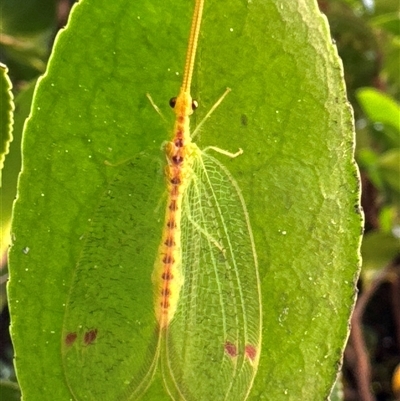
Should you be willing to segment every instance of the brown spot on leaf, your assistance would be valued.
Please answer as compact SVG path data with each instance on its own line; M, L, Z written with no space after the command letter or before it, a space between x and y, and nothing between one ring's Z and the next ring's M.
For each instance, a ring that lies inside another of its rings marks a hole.
M245 346L245 355L252 361L254 361L257 355L257 351L255 347L253 345L249 345L249 344Z
M75 332L71 332L67 334L65 338L65 344L68 346L72 346L75 341L77 337L77 333Z
M97 329L93 329L88 331L84 334L84 343L85 345L89 345L95 341L97 337L98 330Z
M226 353L231 357L235 357L239 354L237 354L237 349L236 345L228 341L227 341L224 346Z

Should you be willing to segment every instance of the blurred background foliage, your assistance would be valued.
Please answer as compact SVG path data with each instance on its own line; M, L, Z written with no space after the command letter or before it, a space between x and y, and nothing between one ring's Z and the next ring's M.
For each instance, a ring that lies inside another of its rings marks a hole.
M361 171L362 203L365 215L365 233L362 248L363 265L359 285L360 293L352 320L352 328L344 357L342 372L332 399L351 401L385 401L400 400L400 166L400 9L398 0L318 0L319 8L328 18L332 34L343 62L349 102L353 105L356 129L356 146L355 155ZM24 122L29 113L35 82L44 72L57 31L65 25L73 0L0 0L0 62L7 65L12 83L15 105L13 136L2 173L0 200L1 212L0 225L2 266L0 270L0 389L2 401L19 400L18 389L12 363L13 352L8 333L9 318L6 302L6 288L7 274L6 253L9 242L9 225L12 203L16 193L17 178L21 165L21 139Z

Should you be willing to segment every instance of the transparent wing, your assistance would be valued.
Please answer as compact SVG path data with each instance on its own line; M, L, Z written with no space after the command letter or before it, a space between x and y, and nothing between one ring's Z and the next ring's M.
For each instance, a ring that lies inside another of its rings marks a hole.
M155 255L159 245L164 209L156 210L165 186L160 168L149 158L139 157L123 167L118 167L119 171L100 200L89 231L85 236L83 250L72 281L69 298L66 305L62 338L62 355L66 379L75 400L110 401L136 399L145 391L153 376L158 357L159 346L158 341L159 335L153 309L153 292L151 278Z
M223 165L211 156L199 150L194 156L193 173L184 195L181 227L182 233L182 265L184 280L176 314L167 329L162 352L162 368L168 391L173 399L191 401L237 401L246 399L251 388L258 366L261 342L261 302L256 253L247 211L238 185Z

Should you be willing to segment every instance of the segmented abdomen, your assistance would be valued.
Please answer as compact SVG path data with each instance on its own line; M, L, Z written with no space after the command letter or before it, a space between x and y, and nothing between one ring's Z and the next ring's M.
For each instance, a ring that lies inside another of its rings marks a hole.
M166 153L167 159L166 174L168 195L163 235L156 260L153 276L153 281L155 288L155 314L161 328L166 327L172 319L176 310L179 297L179 293L183 283L181 247L181 234L180 225L182 213L182 197L189 179L191 159L190 153L191 141L185 139L189 129L189 120L187 117L177 118L174 140L166 144Z

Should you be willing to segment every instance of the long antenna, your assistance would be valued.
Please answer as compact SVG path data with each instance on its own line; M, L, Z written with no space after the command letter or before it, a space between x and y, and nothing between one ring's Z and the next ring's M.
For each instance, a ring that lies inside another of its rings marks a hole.
M194 12L192 22L189 40L185 64L185 68L183 80L181 90L188 93L190 92L192 78L195 59L202 17L204 2L204 0L196 0Z

